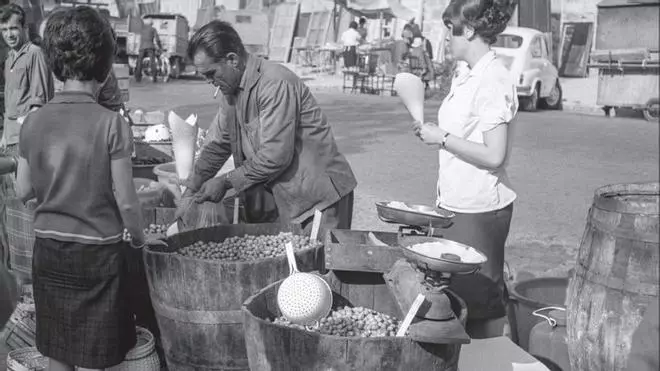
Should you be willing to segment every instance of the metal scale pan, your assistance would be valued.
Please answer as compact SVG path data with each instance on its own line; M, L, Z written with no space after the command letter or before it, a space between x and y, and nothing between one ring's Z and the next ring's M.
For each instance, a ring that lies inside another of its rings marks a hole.
M407 226L420 227L440 228L448 226L455 215L454 213L446 210L431 207L427 206L404 203L410 210L405 210L390 206L390 202L376 202L376 206L378 215L381 220L387 223L398 224Z

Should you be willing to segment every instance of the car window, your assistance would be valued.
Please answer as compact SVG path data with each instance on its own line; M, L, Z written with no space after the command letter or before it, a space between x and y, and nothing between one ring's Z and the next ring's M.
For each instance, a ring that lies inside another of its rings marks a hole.
M533 58L541 58L543 54L542 55L542 50L540 38L536 37L538 38L534 38L530 46L530 51Z
M549 55L549 52L547 43L545 38L540 38L541 45L541 49L542 57L547 59Z
M522 44L523 40L521 36L506 34L502 34L497 37L496 43L492 46L496 47L514 49L519 48Z

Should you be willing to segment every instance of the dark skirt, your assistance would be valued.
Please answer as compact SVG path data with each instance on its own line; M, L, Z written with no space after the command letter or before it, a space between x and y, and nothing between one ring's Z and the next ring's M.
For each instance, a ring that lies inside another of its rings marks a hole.
M343 53L344 67L348 68L357 66L357 47L355 46L351 46L349 47L345 47Z
M466 302L468 310L468 320L494 319L506 316L506 305L508 298L508 294L504 280L504 267L505 245L509 232L513 209L513 204L502 209L488 212L472 214L464 213L457 213L449 227L435 233L441 237L471 246L485 254L488 260L476 274L466 275L456 275L452 277L451 288Z
M129 285L125 242L108 245L93 245L65 242L49 239L35 238L33 259L33 287L36 310L36 347L43 355L67 364L87 368L106 368L122 363L126 354L136 343L135 325L128 293Z

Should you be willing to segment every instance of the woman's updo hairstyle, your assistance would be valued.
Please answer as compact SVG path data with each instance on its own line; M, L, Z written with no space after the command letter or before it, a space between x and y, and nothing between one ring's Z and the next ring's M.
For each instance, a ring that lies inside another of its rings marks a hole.
M491 44L495 43L498 35L504 31L512 15L516 2L515 0L451 0L444 12L442 17L444 24L448 27L452 28L452 34L456 36L463 35L465 26L469 26L474 29L476 35L482 38L486 43Z

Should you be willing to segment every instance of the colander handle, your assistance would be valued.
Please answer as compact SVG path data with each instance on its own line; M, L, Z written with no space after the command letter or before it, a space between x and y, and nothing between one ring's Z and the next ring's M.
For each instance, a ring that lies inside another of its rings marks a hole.
M299 272L297 266L294 253L293 246L291 242L287 242L285 245L285 249L289 266L290 271L290 275L292 275Z

